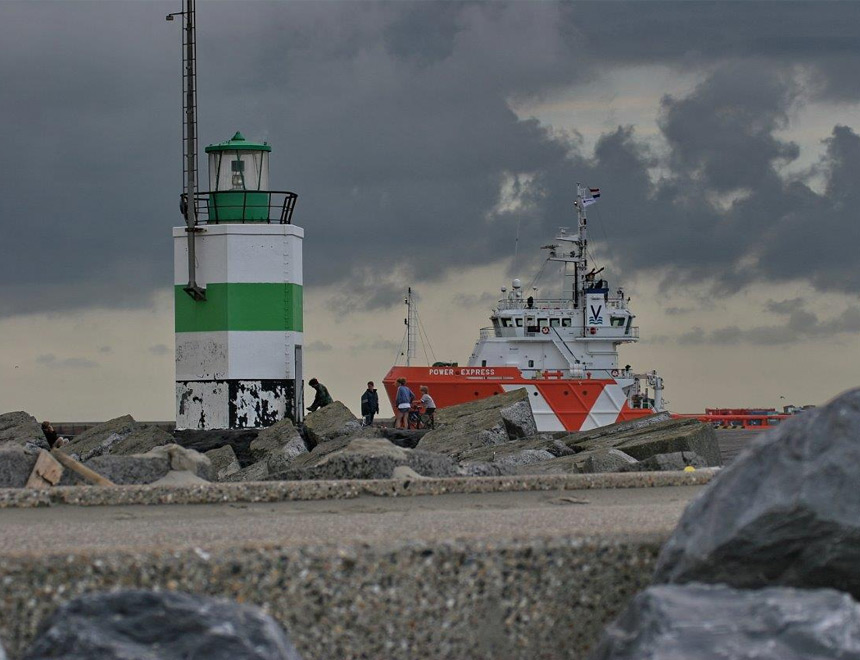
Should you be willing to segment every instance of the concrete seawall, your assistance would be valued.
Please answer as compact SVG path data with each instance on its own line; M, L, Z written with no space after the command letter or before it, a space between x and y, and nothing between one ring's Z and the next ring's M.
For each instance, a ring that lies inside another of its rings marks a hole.
M553 478L421 480L405 491L403 481L223 484L203 490L173 489L171 501L210 503L163 505L165 488L74 488L44 491L40 502L3 492L0 527L0 637L13 659L20 656L44 619L59 603L86 591L125 588L170 589L221 596L262 606L287 628L306 660L336 658L583 658L602 628L650 578L660 545L667 538L686 504L712 476L710 470L691 473L600 475L600 479ZM69 500L95 506L71 506Z

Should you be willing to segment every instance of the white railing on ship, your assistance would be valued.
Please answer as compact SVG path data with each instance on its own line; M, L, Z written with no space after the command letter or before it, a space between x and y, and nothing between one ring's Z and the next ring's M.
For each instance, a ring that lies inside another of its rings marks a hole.
M503 299L498 302L497 309L502 310L520 309L525 310L535 309L540 310L570 310L575 309L573 300L569 299L534 299L530 305L527 300L519 299ZM617 297L609 297L606 301L607 308L612 309L627 309L627 303L625 298Z
M495 329L492 327L484 327L480 329L480 339L485 340L497 336Z

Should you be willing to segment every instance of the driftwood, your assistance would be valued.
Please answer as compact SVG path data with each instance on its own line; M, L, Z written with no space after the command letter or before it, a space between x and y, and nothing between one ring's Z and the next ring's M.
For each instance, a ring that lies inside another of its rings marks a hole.
M29 488L47 488L56 485L60 480L64 471L63 467L51 453L46 450L41 449L33 469L25 486Z
M113 482L75 460L59 449L53 449L51 453L63 466L76 473L89 482L96 485L105 486L116 486Z

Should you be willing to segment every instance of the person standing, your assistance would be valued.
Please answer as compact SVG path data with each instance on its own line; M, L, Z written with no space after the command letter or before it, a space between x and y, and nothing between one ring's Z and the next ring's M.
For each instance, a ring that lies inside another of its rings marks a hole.
M436 404L430 395L428 386L423 385L419 387L422 394L421 401L424 411L428 418L427 425L428 428L434 428L434 416L436 408Z
M408 425L408 416L414 396L414 394L406 385L406 379L402 377L397 379L398 387L395 401L396 409L395 428L407 429Z
M361 398L361 413L363 417L363 425L368 426L372 425L374 419L374 415L379 413L378 394L372 381L367 382L367 389L363 394Z
M332 399L326 387L315 378L312 378L307 384L314 389L316 393L314 400L310 407L308 407L308 411L313 412L332 403Z

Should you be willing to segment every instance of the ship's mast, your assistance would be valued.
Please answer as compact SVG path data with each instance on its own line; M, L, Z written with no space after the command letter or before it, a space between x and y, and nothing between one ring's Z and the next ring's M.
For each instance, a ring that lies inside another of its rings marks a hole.
M411 287L409 287L405 301L407 308L407 318L404 320L407 327L407 339L406 362L406 367L411 366L411 360L415 357L416 345L416 337L417 325L415 305L412 296Z
M568 235L563 227L555 239L561 243L544 246L544 249L550 250L549 260L564 263L564 279L571 282L570 290L574 308L579 308L580 299L581 283L586 273L587 265L587 221L582 184L577 183L577 193L574 205L577 210L578 229L576 235ZM572 267L572 274L568 266Z

